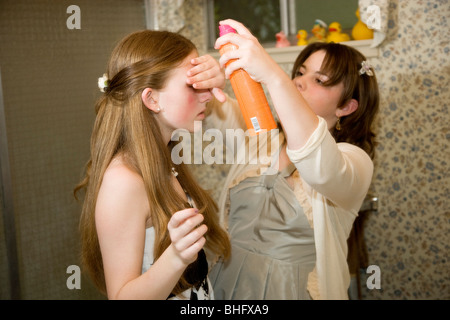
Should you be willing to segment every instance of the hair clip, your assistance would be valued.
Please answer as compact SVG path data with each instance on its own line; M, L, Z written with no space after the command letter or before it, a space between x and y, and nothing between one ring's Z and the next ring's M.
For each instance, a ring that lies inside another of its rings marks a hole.
M105 74L103 74L103 76L99 78L98 79L98 86L101 92L105 92L105 90L108 86L109 85L109 81L107 75Z
M359 71L360 76L361 75L366 74L369 76L373 76L374 74L372 70L370 69L373 69L373 66L366 61L363 61L361 64L362 67L361 68Z

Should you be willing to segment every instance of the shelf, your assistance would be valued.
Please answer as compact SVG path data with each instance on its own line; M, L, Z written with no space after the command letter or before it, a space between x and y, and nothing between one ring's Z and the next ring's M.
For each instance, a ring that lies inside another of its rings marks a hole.
M298 55L305 46L289 46L291 47L275 48L267 48L266 50L278 64L285 64L294 63ZM362 40L343 42L341 43L353 47L365 55L367 59L374 58L379 56L379 49L370 47L372 43L372 39ZM218 59L220 55L219 55L218 51L212 51L208 53L215 58Z

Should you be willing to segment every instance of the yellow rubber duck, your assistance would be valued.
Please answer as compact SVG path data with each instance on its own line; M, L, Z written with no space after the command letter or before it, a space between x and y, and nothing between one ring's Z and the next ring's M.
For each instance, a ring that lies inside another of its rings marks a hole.
M326 23L319 19L316 19L312 29L311 30L311 31L313 35L308 39L308 43L319 42L325 42L326 39L327 25Z
M356 11L355 15L357 16L358 20L356 24L354 26L352 30L352 36L354 40L358 40L371 39L373 38L373 30L368 28L366 24L363 23L360 19L359 7Z
M342 33L342 28L339 22L333 22L329 25L328 32L329 32L326 41L329 42L334 42L336 43L345 41L349 41L350 39L349 35Z
M298 40L297 45L297 46L301 46L309 44L308 43L306 39L308 34L306 30L301 29L301 30L298 31L297 36L296 36Z

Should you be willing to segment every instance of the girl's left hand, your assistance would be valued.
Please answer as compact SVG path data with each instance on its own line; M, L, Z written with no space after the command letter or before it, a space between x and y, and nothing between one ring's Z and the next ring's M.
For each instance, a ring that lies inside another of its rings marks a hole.
M219 64L212 56L208 55L204 55L191 60L191 64L194 66L187 72L187 83L191 85L196 89L210 89L212 94L221 102L226 102L226 97L222 90L225 88L225 77L223 72Z
M191 208L179 211L173 214L168 224L168 229L172 243L171 246L175 255L184 267L195 261L198 253L203 247L206 241L204 236L208 229L205 224L201 224L204 219L203 215L199 213L197 209Z

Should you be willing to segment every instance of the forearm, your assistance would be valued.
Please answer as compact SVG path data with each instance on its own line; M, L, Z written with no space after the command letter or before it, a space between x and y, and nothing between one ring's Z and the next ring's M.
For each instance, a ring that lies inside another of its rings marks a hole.
M172 246L169 246L161 256L147 271L136 278L128 282L115 293L110 294L108 293L108 298L115 300L165 300L170 294L182 275L187 266L179 261L174 254Z
M289 149L297 149L302 147L307 141L318 125L318 118L306 102L285 72L278 67L273 69L274 71L266 85L271 97L273 104L284 130L287 140Z

